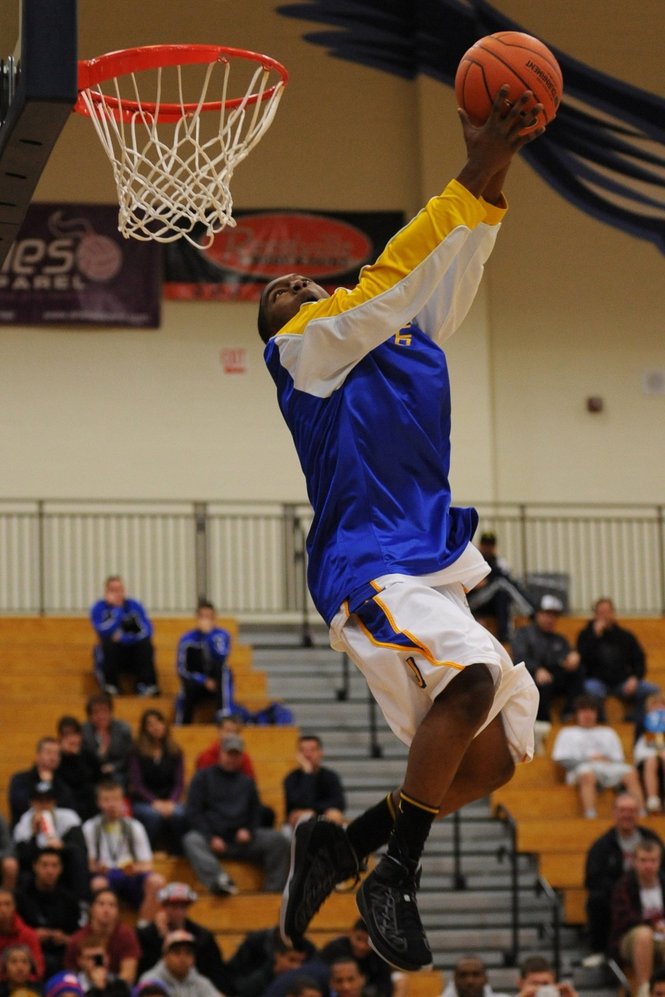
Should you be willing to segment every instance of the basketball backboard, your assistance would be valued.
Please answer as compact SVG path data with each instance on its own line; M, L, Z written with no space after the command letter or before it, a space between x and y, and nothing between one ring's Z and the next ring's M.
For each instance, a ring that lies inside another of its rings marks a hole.
M19 0L19 14L14 35L9 38L8 20L3 20L4 30L0 46L0 266L4 260L18 232L39 179L60 133L77 99L77 21L76 0Z

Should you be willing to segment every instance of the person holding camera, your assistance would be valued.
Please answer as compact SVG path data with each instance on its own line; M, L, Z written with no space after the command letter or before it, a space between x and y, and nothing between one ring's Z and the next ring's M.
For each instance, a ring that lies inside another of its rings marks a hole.
M94 671L101 688L110 695L117 695L119 691L119 677L122 670L131 672L136 682L136 691L143 696L157 695L159 691L154 662L154 648L152 642L153 626L144 607L138 600L127 597L123 579L118 575L111 575L106 578L103 597L94 604L90 613L91 622L100 641L94 650Z
M103 940L91 934L82 944L79 950L78 960L79 968L78 978L84 993L87 997L130 997L130 989L126 981L112 973L109 968L109 958Z
M578 997L577 992L570 981L557 982L555 973L548 960L540 956L532 956L524 961L520 968L520 972L518 997Z
M79 953L90 937L94 937L99 942L108 956L110 970L131 986L135 981L138 963L141 952L135 930L120 920L119 901L111 889L101 889L94 894L91 902L87 923L71 937L66 950L64 962L66 970L79 971Z

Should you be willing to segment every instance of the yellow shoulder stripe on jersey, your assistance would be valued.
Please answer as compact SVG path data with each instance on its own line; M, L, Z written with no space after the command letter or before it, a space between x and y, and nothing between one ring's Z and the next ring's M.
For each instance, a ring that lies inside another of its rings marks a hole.
M278 336L300 335L311 321L343 314L391 289L412 272L457 228L473 229L482 223L498 224L507 208L497 207L477 198L456 180L452 180L441 194L431 199L424 208L391 239L375 263L362 269L358 284L351 290L338 288L331 297L303 305L295 316L279 330Z

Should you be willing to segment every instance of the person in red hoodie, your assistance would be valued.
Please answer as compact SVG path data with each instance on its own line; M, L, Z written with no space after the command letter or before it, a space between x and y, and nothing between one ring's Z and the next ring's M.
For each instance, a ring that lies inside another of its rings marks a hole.
M10 945L26 945L32 954L36 972L31 976L31 980L42 980L44 972L44 958L38 937L34 929L28 926L16 912L14 897L10 891L0 888L0 954Z
M244 725L241 718L235 714L221 716L218 721L218 734L215 740L203 751L199 754L196 760L196 770L218 764L219 758L220 744L226 736L234 734L241 737ZM256 780L255 770L249 754L244 750L239 770L250 778Z

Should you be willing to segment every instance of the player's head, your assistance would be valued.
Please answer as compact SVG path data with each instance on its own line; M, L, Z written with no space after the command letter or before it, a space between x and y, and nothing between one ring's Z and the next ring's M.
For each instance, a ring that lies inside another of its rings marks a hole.
M295 315L303 304L320 300L330 296L325 289L308 278L297 274L288 274L271 280L263 290L260 301L258 315L258 329L264 344Z

